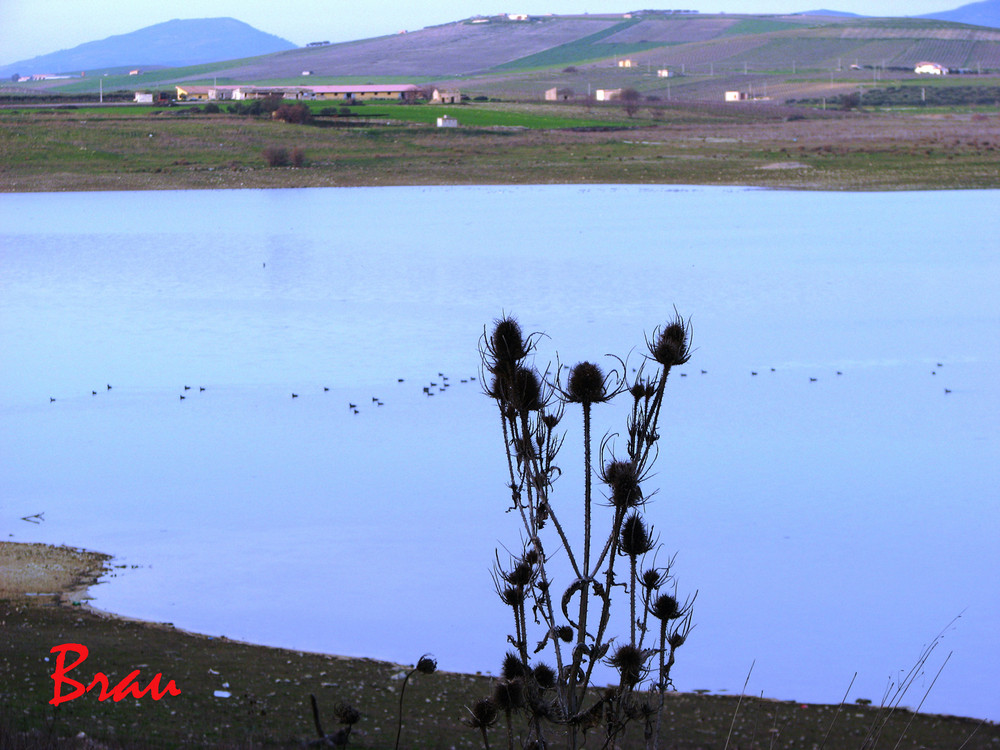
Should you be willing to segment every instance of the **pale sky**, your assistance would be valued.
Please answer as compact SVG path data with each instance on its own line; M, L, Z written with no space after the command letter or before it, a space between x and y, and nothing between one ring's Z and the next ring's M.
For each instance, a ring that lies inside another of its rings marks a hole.
M449 22L479 14L490 15L501 13L555 14L621 12L650 7L688 9L708 13L785 13L823 8L866 15L903 16L946 11L965 4L970 0L672 0L678 4L654 5L634 0L423 0L420 4L395 0L221 0L137 0L0 0L0 66L175 19L231 17L300 45L313 41L349 41Z

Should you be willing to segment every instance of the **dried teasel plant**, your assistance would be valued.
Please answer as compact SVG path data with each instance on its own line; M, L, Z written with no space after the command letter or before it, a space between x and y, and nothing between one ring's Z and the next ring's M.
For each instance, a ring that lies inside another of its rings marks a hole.
M399 746L402 729L402 723L403 701L407 684L411 676L418 672L427 675L433 674L437 668L437 661L429 654L424 654L418 660L416 665L405 674L400 692L397 725L397 731L394 748L398 750Z
M644 489L657 456L666 386L671 369L686 363L692 356L690 323L676 314L646 339L647 353L631 379L625 362L617 358L608 370L589 360L539 372L532 362L541 333L524 334L517 320L505 314L481 337L482 381L498 406L511 496L510 511L520 516L523 544L502 563L498 553L491 577L501 602L512 610L514 625L502 671L491 695L472 707L470 726L480 730L488 748L487 730L503 716L508 747L551 747L554 736L563 735L566 747L575 750L589 731L603 731L605 747L614 746L631 721L644 720L647 746L656 747L664 692L671 687L670 674L677 649L684 644L692 628L692 597L679 602L670 558L665 566L655 564L660 542L645 514L653 493ZM579 511L554 497L555 484L562 474L558 458L566 437L560 427L565 416L579 405L582 412L583 496ZM621 454L615 452L616 435L604 435L594 459L593 410L627 400ZM629 625L621 635L611 635L613 602L621 588L627 591ZM618 674L617 684L600 691L594 687L595 669L602 663ZM583 538L570 540L568 513L581 511ZM658 703L646 699L648 689L661 694ZM595 484L603 488L604 504L596 497ZM543 651L551 662L531 662Z

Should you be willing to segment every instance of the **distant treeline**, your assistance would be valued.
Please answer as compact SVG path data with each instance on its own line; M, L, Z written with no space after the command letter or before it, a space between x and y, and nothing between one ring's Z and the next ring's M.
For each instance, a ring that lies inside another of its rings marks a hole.
M913 85L867 90L860 96L855 92L825 99L828 106L847 108L859 105L865 107L894 106L987 106L1000 105L1000 86L921 86ZM817 98L788 100L788 103L811 106L821 105L824 100Z

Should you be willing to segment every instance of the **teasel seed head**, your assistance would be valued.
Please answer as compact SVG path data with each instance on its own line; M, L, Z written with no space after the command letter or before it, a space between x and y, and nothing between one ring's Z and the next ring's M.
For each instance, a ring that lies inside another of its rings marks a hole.
M515 408L518 412L537 411L542 407L541 385L537 374L534 370L519 366L514 372L505 390L505 397Z
M668 636L668 645L674 650L681 647L686 642L687 634L680 631L675 631Z
M560 420L560 416L556 414L548 413L541 416L543 422L549 430L554 429L558 424Z
M416 667L417 671L423 674L432 674L436 671L437 663L433 656L429 654L424 654L418 661Z
M690 342L690 323L678 315L671 322L654 333L654 339L649 345L650 353L653 359L668 369L675 365L681 365L689 361L691 355Z
M498 707L495 701L489 697L485 697L477 700L470 709L471 717L468 721L469 726L475 729L489 728L497 721L498 715Z
M506 680L506 679L497 681L494 686L492 697L498 708L505 713L508 713L523 707L525 703L524 698L524 689L523 682L519 679Z
M574 403L600 403L607 399L603 374L597 365L589 362L580 362L571 369L568 380L566 392L567 400Z
M360 720L361 714L358 710L351 705L346 703L338 703L334 708L334 715L338 722L345 725L352 726Z
M498 364L511 369L527 355L528 347L524 339L520 326L514 318L508 316L496 321L490 342L493 354Z
M503 660L501 673L504 678L509 680L525 676L526 667L518 655L512 652L507 652Z
M519 607L524 603L525 599L524 592L522 588L514 586L508 586L500 592L501 601L505 604L514 608Z
M634 511L626 518L622 528L620 546L623 553L632 558L638 557L652 550L654 546L654 541L651 534L651 529L647 529L642 517Z
M650 612L653 616L662 621L667 621L674 620L682 616L683 613L677 598L669 594L661 594L654 600L650 606Z
M533 570L531 565L527 562L523 560L517 564L511 571L502 573L502 577L511 585L517 587L522 588L530 583L533 576Z
M557 636L564 642L568 643L572 641L573 637L573 629L567 625L557 627L556 632Z
M524 563L532 567L538 563L539 557L538 551L534 546L525 551L522 559Z
M651 592L657 590L667 581L669 576L666 572L656 568L651 568L644 571L641 578L641 584L646 590Z
M535 680L539 687L543 690L549 689L555 686L556 680L556 674L552 667L544 663L537 663L533 669L533 675Z
M616 460L608 463L605 467L602 478L611 490L611 503L619 508L631 508L643 503L643 497L639 481L638 472L634 463L629 460Z
M628 686L633 687L641 681L645 672L645 657L642 650L630 644L625 644L618 647L608 661L610 665L619 671L623 683Z
M636 382L629 390L635 401L637 402L646 397L646 387L644 383Z

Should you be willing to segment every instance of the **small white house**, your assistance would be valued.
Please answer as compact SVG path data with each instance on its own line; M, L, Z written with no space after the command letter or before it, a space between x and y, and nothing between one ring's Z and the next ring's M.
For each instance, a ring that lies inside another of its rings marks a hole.
M153 104L153 94L146 92L135 92L134 101L141 104Z
M595 92L595 99L598 101L611 101L620 98L622 89L597 89Z
M458 123L457 119L449 115L445 115L437 118L437 127L442 128L449 127L454 128L458 128Z
M530 17L526 14L512 13L508 13L506 18L510 21L528 21Z
M618 60L618 67L623 68L631 68L635 67L635 62L631 59L625 58L627 59L622 59Z
M932 62L920 62L915 66L914 71L916 74L937 75L946 75L950 72L948 68L938 63Z
M725 91L725 102L733 102L744 101L748 99L747 93L738 91Z
M663 68L665 69L658 69L656 73L658 77L663 78L671 77L672 74L670 70Z

